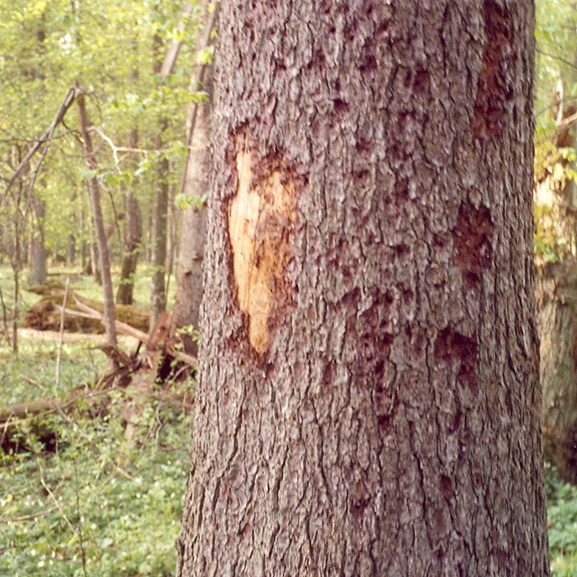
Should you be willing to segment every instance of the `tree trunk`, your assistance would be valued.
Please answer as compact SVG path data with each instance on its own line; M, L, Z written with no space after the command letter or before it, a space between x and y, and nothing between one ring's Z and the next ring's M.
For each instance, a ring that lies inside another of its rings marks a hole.
M158 162L157 170L156 189L153 206L152 239L152 247L151 262L152 268L151 291L151 329L155 325L159 316L166 308L166 277L167 239L167 231L169 192L168 173L170 168L168 158L162 157ZM158 136L156 143L157 148L162 148L163 144L162 138ZM163 131L166 127L166 122L160 122L159 130Z
M111 271L107 239L102 211L98 182L94 173L88 183L93 215L93 220L97 244L103 290L104 312L104 323L108 344L115 348L117 343L115 323L116 319ZM89 130L90 124L85 103L84 89L78 88L76 97L79 110L80 126L86 162L90 171L96 173L97 166L94 156L91 136Z
M532 254L532 133L533 7L531 2L367 1L251 3L229 0L221 4L215 78L214 157L205 263L200 372L195 412L193 461L179 545L178 576L233 575L269 576L542 577L549 574L540 421L540 397Z
M545 458L557 467L561 477L568 482L577 483L577 262L573 259L567 259L563 263L550 265L540 270L537 287L537 296L539 304L538 326L541 339L541 362L540 369L543 388L543 426Z
M163 154L157 165L158 176L152 216L152 248L151 261L153 272L151 283L151 330L154 327L162 312L166 310L166 276L168 248L168 211L170 192L168 177L170 166L168 159ZM165 78L172 74L181 48L181 41L176 40L172 42L163 58L159 59L162 46L161 36L155 35L153 45L155 61L154 60L153 73ZM162 114L158 119L158 130L155 144L157 149L161 151L164 146L163 134L168 126L168 118ZM185 28L185 22L193 10L193 5L187 1L182 8L178 27L182 32Z
M163 154L157 162L156 170L157 174L152 216L151 263L152 267L151 290L151 316L150 325L152 329L155 325L161 313L166 310L166 284L167 232L169 188L168 173L170 168L169 161ZM160 37L155 35L154 42L154 48L155 60L153 68L154 73L165 77L171 73L174 62L168 67L163 66L163 62L170 54L173 59L177 57L178 51L173 55L170 48L167 55L164 59L160 59L159 55L162 45ZM154 146L160 151L164 146L163 134L167 128L169 120L162 114L157 121L158 127Z
M67 236L67 253L66 264L69 266L74 266L76 259L76 236L72 233Z
M193 71L191 82L191 91L195 92L201 90L207 94L207 101L199 102L192 100L189 106L187 122L187 132L188 152L182 188L182 192L190 201L191 205L183 210L179 250L178 284L172 318L171 338L180 343L185 352L195 356L198 351L198 335L193 332L199 330L199 316L203 290L202 275L202 268L206 230L206 208L203 198L209 187L208 181L210 168L210 129L213 75L212 64L200 64L202 50L208 48L212 43L211 34L216 23L218 7L210 14L206 14L206 23L195 59L197 64Z
M46 202L37 198L34 202L36 227L33 231L30 241L30 255L29 262L30 268L29 283L33 285L38 284L44 284L47 278L46 259L46 255L44 238Z
M130 184L125 196L124 248L119 284L117 292L117 303L127 305L133 304L133 295L136 269L141 250L142 234L142 215L138 201ZM138 145L138 130L133 130L130 135L129 142L129 148L136 149Z

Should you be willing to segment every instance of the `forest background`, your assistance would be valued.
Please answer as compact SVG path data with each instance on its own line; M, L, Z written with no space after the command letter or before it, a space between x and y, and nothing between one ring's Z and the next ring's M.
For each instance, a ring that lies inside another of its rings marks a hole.
M215 6L206 2L83 0L1 0L0 43L0 402L0 575L107 575L117 577L173 575L175 564L175 547L188 467L189 428L194 388L194 354L198 328L192 321L175 327L166 311L174 308L184 215L202 210L205 189L187 190L185 177L193 111L209 101L208 85L198 81L212 60L210 25ZM577 98L577 2L537 0L536 137L536 264L542 269L572 262L577 249L574 129ZM553 575L577 575L577 489L548 464L549 532ZM107 310L98 306L114 295L121 324L113 325L123 336L118 347L108 324L105 337L86 333L103 330ZM126 378L140 371L147 364L146 375L127 386ZM102 257L102 243L108 252L110 268Z

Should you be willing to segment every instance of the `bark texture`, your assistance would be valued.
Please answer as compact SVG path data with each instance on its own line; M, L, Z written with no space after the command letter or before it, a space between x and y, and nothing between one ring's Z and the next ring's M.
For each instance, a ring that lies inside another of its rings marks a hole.
M544 577L548 570L532 252L532 131L533 7L531 2L466 1L252 1L228 0L221 4L215 84L213 168L205 265L200 372L195 415L193 461L179 546L178 576L261 576Z
M538 278L537 293L539 305L538 323L541 340L540 346L541 360L540 372L543 389L543 426L545 458L556 466L562 478L570 483L577 483L577 264L575 259L567 259L564 263L546 266L541 270Z

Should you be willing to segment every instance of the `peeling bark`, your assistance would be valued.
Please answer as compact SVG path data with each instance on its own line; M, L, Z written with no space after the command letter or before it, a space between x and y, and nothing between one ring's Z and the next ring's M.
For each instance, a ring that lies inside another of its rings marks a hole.
M549 574L540 425L540 397L532 254L532 133L533 8L531 2L361 1L244 2L229 0L221 5L215 77L214 150L201 323L203 327L194 432L193 460L179 546L178 576L240 575L263 576L541 577Z

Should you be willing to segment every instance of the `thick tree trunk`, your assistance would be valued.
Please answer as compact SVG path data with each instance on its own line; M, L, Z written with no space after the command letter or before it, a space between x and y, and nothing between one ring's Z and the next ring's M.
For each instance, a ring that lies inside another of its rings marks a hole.
M541 340L541 379L543 387L543 425L545 457L557 468L562 478L567 481L577 484L577 262L572 258L560 264L550 265L540 270L537 288L539 307L538 323Z
M100 197L100 192L97 179L94 175L88 182L88 186L91 200L94 227L98 249L98 253L103 290L104 310L104 323L108 344L115 348L117 343L115 323L116 319L109 253ZM85 156L88 168L95 173L97 168L89 129L90 125L85 103L84 89L78 88L76 98L79 110L80 126Z
M548 570L532 252L532 128L533 10L531 2L368 1L251 3L229 0L221 4L215 88L214 151L202 313L203 334L194 428L194 455L179 546L178 576L235 575L267 576L544 577Z

